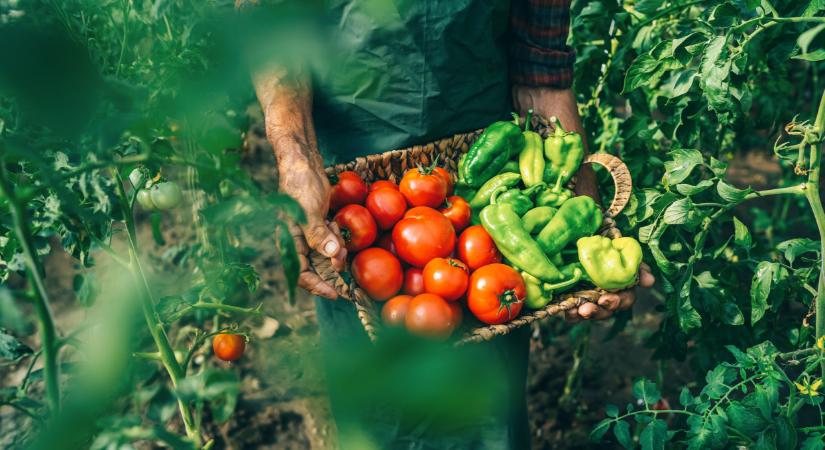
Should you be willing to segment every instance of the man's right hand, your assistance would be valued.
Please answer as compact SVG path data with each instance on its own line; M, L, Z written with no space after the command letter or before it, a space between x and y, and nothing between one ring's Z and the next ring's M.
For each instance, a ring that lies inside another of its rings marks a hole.
M333 266L336 270L343 270L346 256L346 250L336 223L325 221L329 206L330 185L323 169L314 158L304 158L307 148L299 152L289 152L290 157L283 157L278 161L280 190L294 198L305 211L307 223L301 227L291 225L291 230L299 256L300 266L299 286L313 294L335 300L338 296L334 288L328 284L312 270L308 260L309 250L313 249L323 255L330 258ZM285 151L278 154L284 155Z

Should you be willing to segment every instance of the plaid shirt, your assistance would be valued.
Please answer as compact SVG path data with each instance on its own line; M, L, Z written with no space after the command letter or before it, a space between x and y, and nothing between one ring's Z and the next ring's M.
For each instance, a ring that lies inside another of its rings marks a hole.
M531 86L542 86L562 89L571 88L575 53L566 43L570 20L570 0L512 0L510 23L511 40L509 50L511 80L513 84Z

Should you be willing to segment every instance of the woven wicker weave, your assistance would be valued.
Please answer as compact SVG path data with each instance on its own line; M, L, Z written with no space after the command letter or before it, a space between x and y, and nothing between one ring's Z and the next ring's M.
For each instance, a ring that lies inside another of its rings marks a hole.
M326 169L329 175L352 169L368 182L385 179L398 182L406 170L421 164L430 164L435 157L455 177L459 156L467 151L483 130L459 134L427 144L358 158L350 162L336 165ZM477 327L467 332L454 342L457 346L486 341L536 321L558 314L587 302L595 302L605 291L597 289L592 289L563 294L542 309L530 311L505 324ZM355 305L359 319L370 339L374 341L378 338L381 326L379 308L354 282L348 282L332 267L328 258L314 252L309 256L313 268L324 280L334 287L341 297L352 301ZM604 223L600 233L611 238L621 237L613 219L626 205L630 198L632 182L627 166L614 156L606 154L595 154L587 157L584 162L603 165L613 177L615 188L614 199L604 215ZM533 117L533 129L546 137L552 130L545 118Z

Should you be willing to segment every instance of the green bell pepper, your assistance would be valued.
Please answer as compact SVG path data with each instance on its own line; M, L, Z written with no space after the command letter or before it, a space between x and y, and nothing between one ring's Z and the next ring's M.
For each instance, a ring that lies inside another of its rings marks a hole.
M468 202L473 210L479 210L490 203L490 199L493 193L498 189L502 187L508 188L517 185L520 180L520 175L517 173L506 172L495 176L485 182Z
M530 210L522 216L522 226L531 234L539 231L550 221L557 211L557 209L549 206L539 206Z
M595 233L601 225L603 219L601 211L595 201L587 196L576 196L563 204L552 218L538 234L537 241L546 254L551 255L558 253L570 242L582 237L589 236Z
M519 155L518 164L518 168L525 186L530 187L542 183L543 181L545 167L544 148L541 135L529 129L533 111L530 109L526 117L524 134L525 139L525 143Z
M562 187L561 184L562 176L557 176L555 184L551 187L547 188L539 194L536 200L536 204L539 206L546 206L559 207L565 202L573 196L573 192L570 190Z
M500 121L489 125L468 151L465 158L459 163L459 177L472 187L479 187L500 172L514 152L519 152L524 143L524 137L519 127L510 121Z
M524 279L526 288L525 304L528 308L537 309L542 308L548 304L555 294L563 292L573 286L581 280L583 275L582 269L576 264L571 264L570 269L564 268L562 271L564 280L554 283L540 282L542 281L526 272L522 272L522 278Z
M549 163L544 173L544 180L549 184L560 177L561 180L559 184L563 185L569 181L576 172L581 164L584 156L584 147L582 137L578 133L572 132L567 132L556 117L551 117L550 120L554 127L554 133L545 140L544 147L544 154Z
M509 160L511 161L507 161L507 162L501 170L500 173L505 173L510 172L515 173L519 173L519 163L516 161Z
M625 237L614 239L601 236L591 236L578 239L577 244L579 260L591 281L597 286L604 289L623 289L636 283L640 265L642 260L642 250L638 241L631 237Z
M508 204L512 206L517 215L521 216L534 207L533 201L524 193L518 189L511 189L498 196L498 202L504 204Z
M511 205L498 203L498 195L504 188L500 188L493 194L490 205L486 206L480 213L481 224L494 241L501 254L517 269L524 271L543 281L555 282L561 279L561 273L526 230L522 226L520 218L513 209Z

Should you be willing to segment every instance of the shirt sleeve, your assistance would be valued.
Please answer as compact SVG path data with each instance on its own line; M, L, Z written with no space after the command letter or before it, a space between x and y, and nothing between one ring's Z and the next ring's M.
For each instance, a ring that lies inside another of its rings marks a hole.
M572 86L573 65L575 61L575 51L566 44L569 30L571 0L513 0L511 4L509 58L511 83L521 85L548 87L566 89Z

